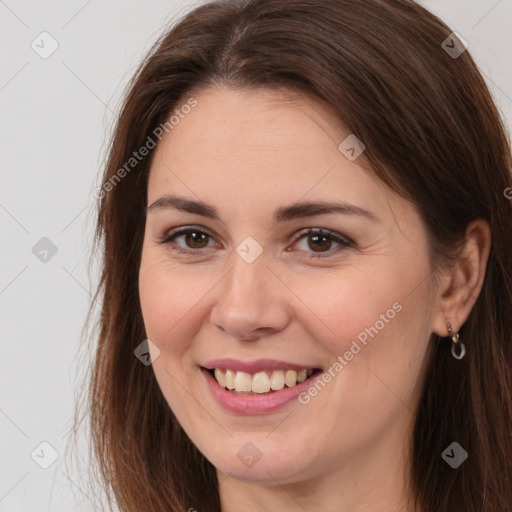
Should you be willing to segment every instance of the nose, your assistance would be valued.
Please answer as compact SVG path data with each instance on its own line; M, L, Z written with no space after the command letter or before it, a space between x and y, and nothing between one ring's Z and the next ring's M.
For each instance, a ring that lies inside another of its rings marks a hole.
M244 261L237 253L233 257L234 262L233 267L216 288L217 296L211 311L211 321L214 327L241 341L255 341L262 337L270 336L284 330L289 323L291 310L287 302L287 289L273 270L269 269L268 262L262 253L252 264Z

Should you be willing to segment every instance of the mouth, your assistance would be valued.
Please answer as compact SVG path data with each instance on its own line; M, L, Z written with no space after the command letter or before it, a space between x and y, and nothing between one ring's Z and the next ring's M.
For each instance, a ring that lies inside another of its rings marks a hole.
M320 367L316 367L275 360L261 360L246 362L228 358L206 362L200 369L205 379L205 384L209 394L224 410L239 415L261 415L276 412L287 406L296 402L297 398L311 386L315 384L312 382L322 375L323 371Z
M315 377L323 371L317 368L303 368L299 369L283 368L278 368L271 370L263 370L251 372L220 367L212 368L201 367L210 374L220 387L235 395L250 396L257 396L274 394L284 389L292 388L307 381Z

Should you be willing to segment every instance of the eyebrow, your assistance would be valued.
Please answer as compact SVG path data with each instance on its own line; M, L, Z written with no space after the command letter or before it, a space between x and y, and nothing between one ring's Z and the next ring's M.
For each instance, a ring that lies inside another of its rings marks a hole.
M299 218L304 218L334 213L359 216L364 217L373 222L380 222L380 219L373 213L365 209L355 205L341 202L327 202L321 201L307 202L299 202L286 206L277 208L274 212L273 218L276 223L284 222ZM201 201L197 201L174 195L165 195L153 202L146 210L148 212L165 209L173 209L217 220L221 220L219 210L213 206Z

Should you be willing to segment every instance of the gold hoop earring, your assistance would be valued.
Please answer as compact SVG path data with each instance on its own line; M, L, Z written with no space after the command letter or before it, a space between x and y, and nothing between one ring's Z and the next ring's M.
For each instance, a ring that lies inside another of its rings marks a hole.
M452 340L451 352L453 357L459 360L464 357L466 352L465 345L460 341L458 332L453 332L450 324L448 321L447 326L448 333Z

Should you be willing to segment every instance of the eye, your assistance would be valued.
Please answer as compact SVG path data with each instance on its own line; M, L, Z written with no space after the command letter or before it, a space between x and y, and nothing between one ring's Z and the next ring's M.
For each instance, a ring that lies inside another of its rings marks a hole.
M208 241L213 238L206 232L198 228L192 226L184 228L173 230L165 234L163 238L158 242L162 244L169 244L170 248L174 251L185 254L193 254L197 255L200 250L208 247ZM184 245L177 243L181 238Z
M309 228L300 232L298 240L291 250L295 251L297 249L294 247L303 243L303 246L298 249L307 252L309 248L313 252L306 256L308 258L314 258L330 256L342 250L354 247L354 243L346 237L330 231L319 228ZM339 246L332 249L333 243Z
M326 257L345 249L354 247L354 243L349 239L343 236L325 229L317 228L307 228L298 233L298 238L289 251L297 251L309 253L305 258L313 258ZM169 245L170 249L179 253L193 255L198 255L209 247L220 246L213 241L212 236L202 229L192 226L174 229L168 232L159 240L159 243ZM338 246L333 248L333 243ZM210 240L213 244L209 245Z

